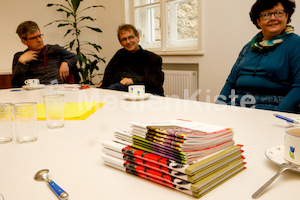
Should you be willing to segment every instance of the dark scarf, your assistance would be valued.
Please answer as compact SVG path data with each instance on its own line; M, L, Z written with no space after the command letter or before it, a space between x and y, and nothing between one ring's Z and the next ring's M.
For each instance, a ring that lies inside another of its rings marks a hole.
M268 41L266 40L261 40L263 39L263 35L262 32L259 32L251 41L251 50L255 51L256 52L267 52L274 49L279 45L287 38L292 35L292 34L294 31L294 27L288 25L284 31L279 35Z

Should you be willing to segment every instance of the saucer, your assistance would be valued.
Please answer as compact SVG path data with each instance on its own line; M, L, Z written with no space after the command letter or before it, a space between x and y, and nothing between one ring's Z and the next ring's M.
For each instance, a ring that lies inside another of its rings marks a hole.
M37 86L29 86L25 85L21 87L25 89L25 90L29 90L40 89L44 88L46 86L43 84L41 84Z
M279 146L274 146L267 149L265 152L266 157L272 161L274 163L278 165L289 162L285 160L284 157L284 145L277 145ZM296 169L290 169L298 172L300 172L300 166L296 165Z
M135 96L128 94L121 95L127 100L146 100L151 96L153 95L149 93L145 93L144 95L139 96Z

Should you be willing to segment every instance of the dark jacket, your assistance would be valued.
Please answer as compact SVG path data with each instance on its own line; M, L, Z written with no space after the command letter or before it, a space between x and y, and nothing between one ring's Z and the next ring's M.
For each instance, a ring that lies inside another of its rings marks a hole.
M12 70L13 73L11 82L13 87L21 87L26 79L34 78L39 79L41 84L51 84L51 81L57 81L57 83L62 83L59 76L59 72L60 64L65 61L68 62L70 73L76 66L77 60L77 56L58 45L45 45L41 52L38 56L38 60L34 60L29 62L24 65L18 61L19 57L25 52L29 50L28 49L22 52L17 52L14 56Z
M117 51L106 67L102 84L101 88L108 88L112 84L119 82L124 78L132 78L135 84L144 84L147 93L150 93L163 96L164 94L163 87L164 78L164 74L162 71L162 58L159 56L149 51L145 50L141 48L135 53L131 54L123 48Z

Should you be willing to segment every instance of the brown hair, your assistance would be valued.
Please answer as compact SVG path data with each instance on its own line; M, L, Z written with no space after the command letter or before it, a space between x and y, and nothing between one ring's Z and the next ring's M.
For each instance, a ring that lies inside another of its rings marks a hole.
M129 24L123 24L119 26L117 31L117 35L120 42L120 35L122 31L128 31L133 30L133 31L135 35L135 36L139 36L139 32L137 30L133 25Z
M37 31L38 30L40 30L37 24L38 23L36 23L32 21L24 21L26 22L22 22L17 28L16 32L21 39L25 39L26 40L28 32L29 33L31 34Z

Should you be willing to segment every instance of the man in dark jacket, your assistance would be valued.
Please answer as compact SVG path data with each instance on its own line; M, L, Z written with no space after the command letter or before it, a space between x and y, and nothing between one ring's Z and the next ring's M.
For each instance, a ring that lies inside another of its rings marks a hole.
M135 84L145 85L146 92L154 94L163 96L164 94L163 88L164 74L162 71L162 58L159 56L149 51L143 49L139 44L139 34L135 27L129 24L125 24L118 27L118 37L119 41L123 48L117 51L106 67L103 80L99 85L99 87L104 88L116 90L127 91L128 86Z
M21 42L28 47L25 51L19 52L14 55L12 71L13 71L12 78L11 82L13 87L21 87L26 79L39 79L41 84L62 83L67 82L68 78L69 78L70 68L75 68L77 61L77 56L74 54L66 50L58 45L44 45L42 35L38 26L35 22L29 21L25 21L19 25L16 32L19 36L21 38Z

